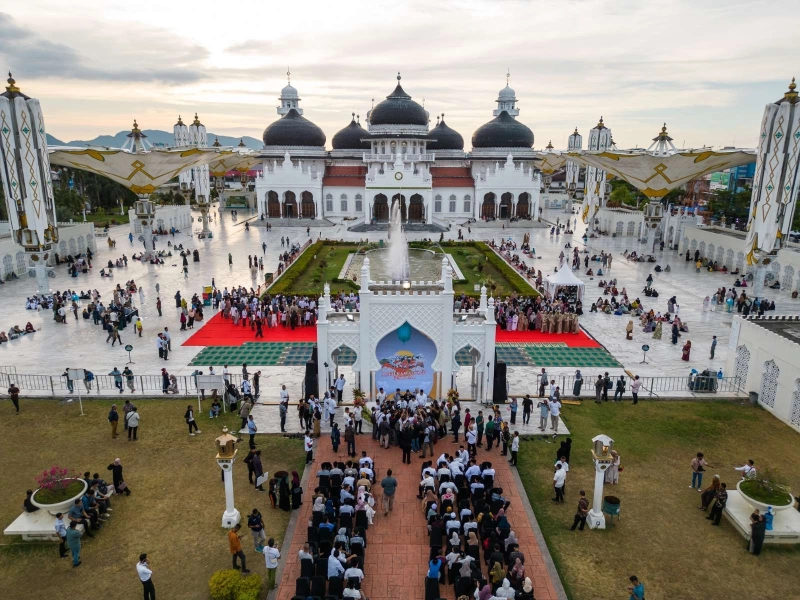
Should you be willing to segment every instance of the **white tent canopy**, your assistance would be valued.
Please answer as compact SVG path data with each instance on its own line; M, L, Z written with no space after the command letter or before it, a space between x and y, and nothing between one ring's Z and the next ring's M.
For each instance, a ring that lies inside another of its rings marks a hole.
M573 287L577 288L577 299L582 302L583 298L585 285L572 271L569 264L565 263L557 272L546 277L546 293L549 298L553 299L561 288L569 287Z

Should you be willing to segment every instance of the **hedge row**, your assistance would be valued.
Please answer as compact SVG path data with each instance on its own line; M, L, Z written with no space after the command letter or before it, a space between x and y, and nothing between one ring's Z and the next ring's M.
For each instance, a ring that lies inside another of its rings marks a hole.
M266 290L273 295L277 294L298 293L291 288L303 272L304 273L315 256L325 243L321 241L317 241L310 245L297 260L289 266L285 273L274 283Z

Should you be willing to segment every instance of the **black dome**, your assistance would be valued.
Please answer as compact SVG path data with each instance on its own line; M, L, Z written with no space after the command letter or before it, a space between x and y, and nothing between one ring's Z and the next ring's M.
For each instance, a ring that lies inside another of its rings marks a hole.
M325 145L326 137L323 131L316 125L301 115L294 109L290 109L288 113L268 126L263 133L263 142L265 146L310 146L317 147Z
M502 111L496 118L477 129L473 135L472 140L473 148L531 148L534 141L534 135L529 128L509 115L507 111Z
M431 130L428 137L432 140L427 143L427 150L463 150L464 146L464 142L463 138L458 132L446 125L443 117L434 129Z
M370 113L370 125L417 125L426 126L428 122L428 115L421 105L413 101L400 85L398 75L398 84L394 91L375 107Z
M351 150L370 149L370 145L369 141L361 141L369 136L368 132L356 122L354 117L349 125L342 129L333 136L332 141L332 147L336 150Z

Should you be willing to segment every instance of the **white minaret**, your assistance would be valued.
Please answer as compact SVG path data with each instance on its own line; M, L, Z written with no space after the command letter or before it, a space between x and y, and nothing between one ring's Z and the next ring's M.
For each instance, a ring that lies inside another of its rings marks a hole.
M46 265L51 247L59 241L44 121L39 101L22 94L10 72L5 90L0 96L0 157L2 164L0 172L10 225L14 242L22 248L34 264L39 293L49 293L48 271Z
M515 95L515 92L509 85L510 72L507 72L507 85L499 92L498 99L496 100L498 107L493 112L493 116L498 116L504 111L514 118L519 115L519 110L516 106L517 99Z
M291 75L290 70L287 69L287 85L282 90L279 98L281 105L277 107L277 114L281 116L281 117L287 114L291 109L295 109L301 116L303 113L303 109L299 107L300 100L297 89L291 85L290 76Z
M191 176L195 191L195 197L199 202L201 198L208 202L210 198L209 168L207 164L191 168ZM188 127L189 135L189 145L204 149L208 146L206 128L199 120L196 112L193 123ZM190 203L188 195L186 199L186 204Z
M793 77L788 90L781 99L766 106L763 115L753 183L746 246L749 250L747 257L748 264L757 266L753 296L763 295L763 285L767 267L762 261L771 252L779 248L791 229L800 187L798 172L800 168L800 100Z
M606 171L588 165L585 176L585 188L582 215L583 222L589 225L589 231L595 230L594 217L601 206L605 204L605 193ZM611 130L604 125L602 116L597 125L590 131L587 151L602 152L611 146Z
M173 126L174 142L175 147L182 147L189 146L189 132L188 128L182 120L181 116L179 115L177 123ZM180 188L186 199L186 203L189 203L189 192L191 188L191 169L186 169L179 174L179 178Z
M569 198L568 205L568 212L572 212L572 203L578 189L579 181L580 166L576 163L572 161L566 161L565 184ZM568 152L580 152L582 149L582 137L578 132L577 126L574 132L568 137Z

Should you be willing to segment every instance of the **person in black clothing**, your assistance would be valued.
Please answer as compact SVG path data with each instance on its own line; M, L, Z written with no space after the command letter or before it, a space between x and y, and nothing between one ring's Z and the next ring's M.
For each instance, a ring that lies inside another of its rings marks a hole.
M601 397L602 401L608 401L608 392L609 386L611 382L608 372L605 372L603 379L602 395Z
M39 507L35 506L32 501L33 490L26 490L26 497L23 503L24 510L28 513L32 513L38 511Z
M399 444L403 453L402 461L407 464L411 464L411 455L412 437L414 433L410 425L406 425L400 433Z
M529 424L531 412L533 401L527 393L524 398L522 403L523 407L523 424Z
M249 452L247 456L245 457L243 462L247 465L248 471L248 476L249 482L252 486L254 484L253 477L255 470L253 464L253 460L256 454L256 449L251 447Z
M712 525L719 526L723 512L727 502L728 495L726 489L726 483L721 483L720 489L718 490L710 515L705 519L712 520Z
M461 419L458 411L455 411L453 416L451 420L451 428L453 432L454 438L454 443L458 443L459 439L458 438L459 431L461 426Z
M131 493L131 490L125 481L123 475L123 468L120 459L118 458L111 464L106 469L112 471L112 482L117 494L124 492L128 497Z
M748 544L748 550L755 555L759 555L763 545L766 529L766 521L764 515L758 515L758 518L753 520L751 523L751 538Z
M561 457L565 457L567 463L569 463L570 457L571 448L572 440L568 437L566 441L562 441L558 450L556 458L556 461L559 461Z

